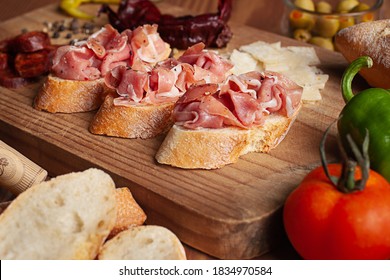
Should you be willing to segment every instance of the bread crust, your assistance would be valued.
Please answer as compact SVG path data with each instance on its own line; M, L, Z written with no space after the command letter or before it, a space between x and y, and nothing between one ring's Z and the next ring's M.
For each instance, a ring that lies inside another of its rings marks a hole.
M19 195L7 208L0 217L0 259L28 259L32 260L39 259L47 260L84 259L95 259L101 246L114 226L116 217L115 184L108 174L100 170L92 168L85 171L66 174L35 185Z
M380 20L370 22L365 22L340 30L335 38L335 44L338 51L340 51L349 63L361 56L370 56L373 60L374 63L372 68L367 69L363 69L359 72L367 82L367 83L373 87L385 88L386 89L390 88L390 19Z
M98 257L99 260L186 260L186 255L183 245L175 234L165 227L153 225L146 225L142 226L134 227L121 232L113 238L106 242L102 247Z
M129 188L125 187L120 187L122 188L117 188L115 194L116 194L117 212L116 220L114 228L112 229L108 238L112 238L120 232L128 229L135 226L139 226L143 225L147 217L145 213L135 200L130 192Z
M173 125L172 112L174 106L174 102L158 104L139 105L129 106L118 106L114 105L115 95L111 94L107 95L102 105L94 117L89 127L89 131L94 134L95 134L126 138L138 138L145 139L152 138L167 131Z
M206 129L202 128L196 130L186 129L178 125L174 125L169 132L160 147L155 157L159 163L186 169L217 169L229 164L237 162L240 156L244 155L251 152L268 152L279 144L284 138L298 114L299 108L292 117L288 118L278 114L271 114L263 125L249 129L243 129L235 127L229 127L217 129Z
M87 81L67 80L56 77L50 74L43 83L43 85L35 98L33 103L33 107L38 110L47 111L53 113L71 113L92 111L98 109L101 105L106 95L114 91L106 86L103 78L91 81Z

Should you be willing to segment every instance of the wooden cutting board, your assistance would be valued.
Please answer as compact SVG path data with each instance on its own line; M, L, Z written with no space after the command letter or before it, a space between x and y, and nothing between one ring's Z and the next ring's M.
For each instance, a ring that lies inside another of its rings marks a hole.
M268 154L251 154L244 156L236 163L217 170L183 170L157 164L154 157L164 136L149 140L131 140L92 135L86 130L95 112L72 114L53 114L37 111L32 108L32 101L43 81L15 90L0 88L0 139L7 143L44 168L53 176L97 166L111 174L118 186L128 186L136 199L144 209L148 216L147 223L166 226L176 233L183 242L215 257L226 259L246 259L261 255L273 249L284 236L281 209L288 194L293 190L308 171L320 164L318 151L319 143L324 131L337 117L343 105L339 87L340 79L346 63L340 54L317 48L317 53L322 63L321 69L331 76L323 92L323 100L316 104L305 104L292 128L282 143ZM2 37L17 35L23 27L29 30L41 30L45 21L56 21L64 18L55 5L51 5L0 24L0 33ZM283 46L290 45L299 45L299 42L232 22L231 26L234 36L227 48L221 51L228 52L242 45L258 40L273 42L281 41ZM180 8L161 3L161 10L184 14ZM334 131L330 141L330 153L333 153L334 142ZM96 11L97 6L89 8ZM104 17L99 21L106 22Z

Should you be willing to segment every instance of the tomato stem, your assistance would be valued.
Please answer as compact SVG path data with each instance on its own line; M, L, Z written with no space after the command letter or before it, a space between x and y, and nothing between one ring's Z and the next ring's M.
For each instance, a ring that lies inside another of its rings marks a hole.
M338 141L339 146L343 159L342 171L340 177L332 176L329 171L326 157L325 146L326 139L329 133L330 129L334 123L332 123L326 130L320 144L320 150L321 162L324 169L325 174L334 186L339 190L344 193L348 193L356 191L360 191L364 189L369 176L370 165L368 153L369 139L369 134L367 129L366 134L363 143L361 153L358 147L349 134L347 135L347 139L356 160L349 159L343 147L340 143L340 141ZM355 180L356 169L358 164L362 172L361 179Z
M325 131L320 143L320 156L322 165L324 169L325 174L335 187L336 186L338 185L338 177L330 175L329 170L327 165L328 165L326 157L325 146L326 139L329 133L331 126L335 123L332 123Z

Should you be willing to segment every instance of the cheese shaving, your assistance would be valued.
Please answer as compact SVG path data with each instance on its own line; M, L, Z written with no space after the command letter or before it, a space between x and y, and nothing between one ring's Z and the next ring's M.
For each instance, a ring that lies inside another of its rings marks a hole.
M303 91L302 98L303 102L316 102L322 99L320 91L324 89L326 83L330 75L324 74L317 66L321 63L313 47L300 47L296 46L282 47L280 42L272 43L268 43L261 41L256 42L242 46L238 49L233 50L230 57L231 62L234 64L233 73L239 75L251 71L274 71L283 74L288 77L299 85L303 87Z

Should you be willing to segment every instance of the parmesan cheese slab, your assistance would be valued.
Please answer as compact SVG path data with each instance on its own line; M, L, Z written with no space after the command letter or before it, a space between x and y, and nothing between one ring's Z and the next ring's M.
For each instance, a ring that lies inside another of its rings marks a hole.
M233 74L238 74L245 73L245 72L257 70L258 71L264 71L264 67L261 61L254 59L252 55L248 53L244 52L234 49L232 53L231 52L230 60L234 65L233 69L231 70Z

